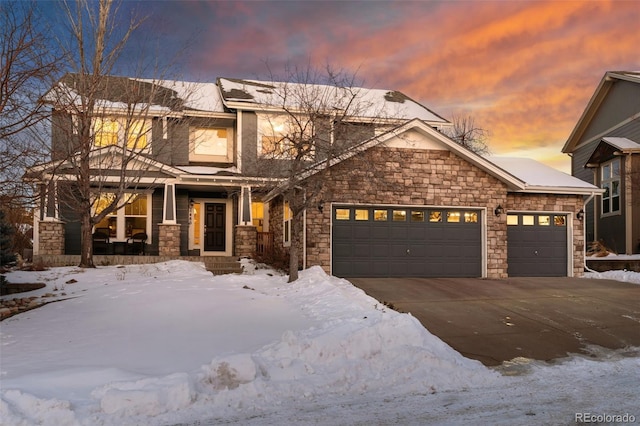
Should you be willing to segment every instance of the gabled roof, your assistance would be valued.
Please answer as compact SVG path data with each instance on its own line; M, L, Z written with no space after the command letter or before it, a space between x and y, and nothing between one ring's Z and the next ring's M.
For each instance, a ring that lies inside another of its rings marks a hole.
M571 194L583 194L587 195L602 192L599 188L531 159L523 158L485 158L464 147L420 120L414 119L391 130L382 135L368 140L356 145L336 158L319 162L309 167L301 176L301 180L312 176L327 168L344 161L373 147L388 143L411 130L435 140L442 148L450 151L506 184L508 191L513 192ZM286 190L286 183L268 193L265 199L269 200Z
M627 138L619 137L603 137L600 141L594 148L585 165L588 168L599 167L599 165L609 160L616 155L640 153L640 144L637 143Z
M97 85L90 87L97 92L98 107L115 110L124 109L133 105L148 107L150 113L166 114L173 113L195 112L224 113L225 111L217 85L213 83L201 83L167 80L159 80L123 77L117 76L101 76ZM46 103L63 105L73 105L80 107L80 96L82 89L82 83L79 74L73 73L67 73L41 98Z
M433 125L451 125L448 121L401 92L392 90L369 89L358 87L339 87L326 85L260 81L256 80L243 80L227 78L218 78L218 83L224 104L229 108L243 110L279 110L284 106L295 109L304 97L304 102L314 102L318 108L350 109L354 112L350 115L367 118L399 120L406 120L417 118Z
M130 150L126 150L128 170L142 170L150 172L160 172L168 178L174 178L183 173L180 169L167 165L142 154L134 154ZM71 171L68 173L73 173L73 163L66 159L53 161L30 167L25 174L25 178L37 180L46 175L54 173L61 176L65 175L65 171ZM104 159L123 157L122 148L114 145L98 148L91 151L89 155L89 160L90 164L99 165L104 163ZM78 153L77 158L80 158Z
M607 71L604 75L594 93L588 103L587 106L562 149L562 153L571 153L577 146L587 127L597 112L604 99L615 82L620 81L627 81L633 83L640 84L640 71Z
M605 137L601 140L618 149L623 153L632 152L640 152L640 144L629 139L624 137Z

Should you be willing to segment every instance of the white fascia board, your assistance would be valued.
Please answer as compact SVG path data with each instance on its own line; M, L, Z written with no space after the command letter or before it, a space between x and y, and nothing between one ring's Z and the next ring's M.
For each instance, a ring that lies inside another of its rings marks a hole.
M237 176L226 176L204 175L182 174L177 177L179 183L188 183L201 184L205 185L210 183L214 183L218 184L223 183L228 183L236 185L252 185L256 186L270 184L276 184L282 182L282 179L272 178L264 178L254 177L256 178Z
M527 193L552 194L563 195L599 195L605 192L605 190L597 187L589 188L563 187L539 186L529 186L522 190L510 191L508 192Z

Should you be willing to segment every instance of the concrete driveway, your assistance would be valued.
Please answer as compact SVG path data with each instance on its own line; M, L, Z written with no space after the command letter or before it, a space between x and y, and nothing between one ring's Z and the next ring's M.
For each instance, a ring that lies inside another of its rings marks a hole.
M350 278L351 282L371 296L401 312L409 312L429 330L466 357L476 359L487 365L497 365L517 357L547 360L566 356L571 353L594 354L593 345L613 349L640 346L640 286L616 281L572 278L511 278L503 280L464 278Z

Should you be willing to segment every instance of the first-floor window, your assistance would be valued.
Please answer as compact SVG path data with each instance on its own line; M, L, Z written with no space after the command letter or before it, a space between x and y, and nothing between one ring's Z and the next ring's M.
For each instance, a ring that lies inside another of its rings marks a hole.
M602 197L602 214L605 215L620 212L620 160L617 158L601 166L602 187L605 191Z
M283 241L285 245L290 245L291 241L291 232L292 216L292 212L289 206L289 202L285 200L284 204L283 219Z
M150 234L148 213L150 210L151 195L143 193L128 193L123 197L120 208L110 213L101 221L95 225L95 230L106 233L112 238L116 240L125 240L141 233ZM96 215L103 210L115 199L115 194L111 193L102 193L98 198L94 204Z

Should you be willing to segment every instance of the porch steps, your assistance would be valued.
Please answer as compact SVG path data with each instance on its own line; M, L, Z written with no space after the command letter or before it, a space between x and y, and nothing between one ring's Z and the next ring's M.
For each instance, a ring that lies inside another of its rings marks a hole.
M94 255L94 265L99 266L119 265L146 264L164 262L172 260L184 260L204 263L206 269L216 275L220 275L234 273L242 273L243 270L237 257L191 256L153 256L149 255L145 256L125 255ZM49 267L74 266L78 265L80 261L80 255L35 255L33 261Z
M233 273L242 273L243 271L242 267L237 257L200 257L204 262L206 269L214 275L221 275Z

